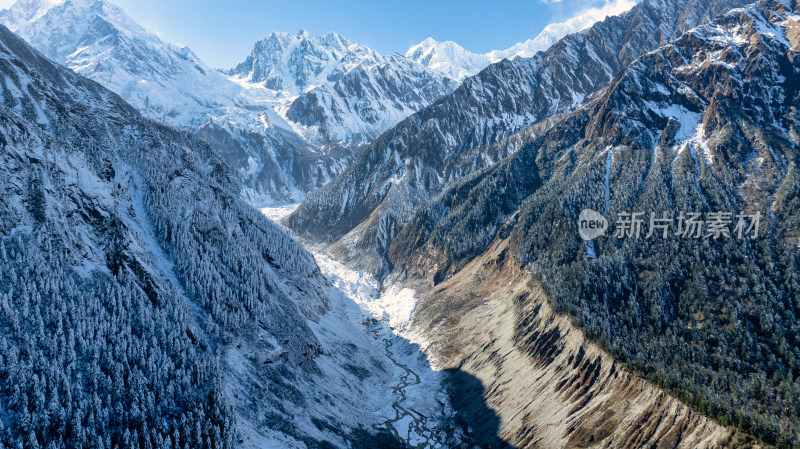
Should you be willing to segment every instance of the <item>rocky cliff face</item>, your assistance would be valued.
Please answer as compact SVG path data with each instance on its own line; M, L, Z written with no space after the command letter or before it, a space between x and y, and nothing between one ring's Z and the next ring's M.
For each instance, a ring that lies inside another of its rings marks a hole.
M425 341L425 349L438 369L473 375L482 382L482 391L471 391L454 382L450 390L451 402L462 420L477 429L483 429L485 447L546 448L735 448L753 448L762 446L746 435L706 418L652 384L635 375L588 339L569 317L554 312L543 288L511 258L508 240L498 239L484 254L473 260L454 276L434 287L416 284L421 293L415 316L407 331L410 338ZM499 415L493 420L488 419L480 405L484 402Z

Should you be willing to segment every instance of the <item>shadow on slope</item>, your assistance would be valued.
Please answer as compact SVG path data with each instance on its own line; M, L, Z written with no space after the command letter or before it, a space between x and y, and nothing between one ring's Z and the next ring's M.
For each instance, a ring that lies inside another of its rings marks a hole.
M514 447L500 438L499 434L500 426L500 418L487 403L484 396L485 389L480 379L462 370L454 368L445 370L444 379L450 402L456 414L454 423L463 430L470 438L465 444L469 447L475 446L488 449L513 449Z

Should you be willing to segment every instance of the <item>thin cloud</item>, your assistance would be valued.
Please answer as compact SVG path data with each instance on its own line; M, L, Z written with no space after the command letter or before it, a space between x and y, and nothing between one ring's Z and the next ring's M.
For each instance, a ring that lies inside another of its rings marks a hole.
M621 14L628 11L639 2L635 0L607 0L602 6L586 8L565 22L568 23L582 22L586 24L585 28L589 27L596 22L603 20L607 17ZM563 0L541 0L545 2L552 3L560 2Z

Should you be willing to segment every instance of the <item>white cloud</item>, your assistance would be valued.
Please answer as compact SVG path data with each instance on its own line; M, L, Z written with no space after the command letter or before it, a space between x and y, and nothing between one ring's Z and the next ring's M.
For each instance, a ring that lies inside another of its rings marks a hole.
M15 3L16 3L16 0L0 0L0 10L5 9L7 9Z
M584 23L586 29L596 22L604 20L607 16L613 16L621 14L629 10L638 3L638 0L606 0L604 5L596 7L590 7L583 10L564 23ZM560 2L561 0L546 0L550 2L556 1Z

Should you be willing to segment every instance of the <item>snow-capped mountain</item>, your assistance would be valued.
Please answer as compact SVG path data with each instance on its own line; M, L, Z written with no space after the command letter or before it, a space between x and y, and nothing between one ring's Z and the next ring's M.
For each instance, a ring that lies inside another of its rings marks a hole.
M253 53L274 56L270 63L256 57L250 60L254 76L230 75L208 67L190 50L165 43L138 25L116 6L104 0L22 0L0 14L0 22L19 34L49 57L108 87L149 117L183 129L201 132L235 170L247 200L257 205L301 201L307 192L321 186L342 170L353 157L355 147L373 138L408 115L455 88L455 84L443 75L408 61L382 57L368 48L351 43L334 33L318 38L302 32L297 36L276 33L258 44ZM360 92L341 93L328 87L307 97L296 97L311 88L333 84L346 74L352 85L360 85L371 92L370 97L360 98ZM276 57L278 47L287 51Z
M439 310L469 309L457 293L485 287L493 296L495 288L523 284L497 281L496 267L505 265L508 274L531 271L534 289L511 293L504 306L514 309L514 340L535 355L533 361L548 365L563 354L553 346L574 344L562 331L545 331L539 304L527 312L518 311L546 294L546 307L566 315L611 354L673 392L706 415L777 447L793 447L800 441L800 410L795 406L800 384L789 382L800 369L795 359L800 347L796 306L800 291L797 275L800 265L800 174L800 117L796 106L800 97L800 4L789 0L764 0L730 11L641 56L616 75L609 86L576 110L518 133L520 151L483 171L456 183L420 209L406 226L400 226L386 258L399 277L436 287L438 299L420 325L432 326ZM496 398L514 406L503 390L514 389L512 376L503 376L500 361L465 351L452 364L466 363L486 371L484 383L497 386ZM526 428L550 428L563 422L522 407L508 411L509 420L530 414L533 418L505 431L523 446ZM612 227L605 235L585 242L578 233L579 217L585 208L600 212ZM624 447L635 423L620 429L588 430L597 446ZM642 234L625 233L625 214L642 213ZM686 230L685 216L700 212L700 232ZM494 336L476 342L480 354L493 354ZM473 313L462 325L466 336L478 321ZM570 417L570 427L586 426L591 419ZM613 412L603 415L603 424L625 419ZM452 321L427 330L452 333ZM553 442L537 444L556 448L563 433L552 432ZM618 377L601 375L588 384L603 384ZM583 401L571 413L594 408ZM503 336L500 324L485 332ZM479 294L470 304L490 302ZM715 447L708 443L691 443L687 447ZM518 376L519 361L507 362ZM505 309L479 306L499 314ZM475 265L489 272L474 273ZM485 311L484 320L497 319Z
M406 57L422 64L432 69L446 74L452 78L461 81L477 73L494 62L490 54L479 54L468 51L453 41L440 42L429 37L409 49L406 53Z
M382 59L371 65L361 65L347 72L332 84L324 84L302 94L283 110L287 120L294 125L296 130L313 141L371 142L387 129L446 94L452 92L457 86L456 82L402 56L396 54Z
M10 10L0 11L0 20L48 56L111 89L149 117L180 128L193 131L212 125L227 134L226 144L217 150L236 171L237 177L244 186L243 195L254 204L293 201L303 198L306 192L322 185L340 170L347 161L346 154L327 155L294 133L291 127L272 109L288 99L287 95L260 87L234 81L224 74L206 66L187 48L181 48L165 43L133 22L122 10L110 3L100 0L65 0L58 2L34 0L16 3Z
M0 21L25 39L51 59L57 61L113 90L148 116L174 126L186 129L197 129L213 117L221 121L227 107L234 104L254 105L258 102L275 101L274 93L262 89L251 89L228 81L222 74L207 67L187 48L181 48L165 43L138 25L119 8L112 4L101 0L65 0L59 1L31 0L17 3L8 10L0 11Z
M504 59L513 59L517 57L529 58L534 56L538 52L546 50L566 35L584 30L609 16L621 14L631 9L637 2L630 0L619 0L597 8L591 8L566 21L551 24L545 27L539 35L522 43L518 43L504 50L495 50L481 54L471 52L451 41L439 42L429 37L420 43L410 48L405 56L432 69L439 71L456 80L463 81L466 77L475 75L490 64L498 62Z
M399 55L383 56L369 48L349 41L337 33L315 36L302 29L296 36L285 33L273 33L256 44L250 56L229 73L238 80L288 92L297 97L278 111L302 135L313 142L367 143L401 120L456 88L456 82L445 75Z
M403 443L388 430L401 427L395 406L415 409L414 429L424 430L424 438L454 448L458 431L449 426L441 374L433 372L416 350L362 310L324 277L314 258L284 228L272 222L240 199L240 187L213 149L194 134L152 121L103 86L51 62L0 24L0 190L0 312L0 447L180 447L217 448L396 447ZM413 387L401 380L412 372L425 382Z
M305 30L301 30L295 35L283 32L274 32L255 44L254 48L246 60L229 72L234 75L251 83L259 83L272 90L285 91L297 95L322 85L338 81L344 74L358 67L377 65L382 60L382 56L370 48L351 42L334 32L321 36L313 36Z
M686 0L646 0L624 14L607 18L585 31L567 36L549 49L533 57L502 61L465 80L454 92L405 120L370 145L341 175L321 189L309 195L304 203L288 220L288 224L297 231L325 241L338 241L344 252L356 253L376 270L388 269L387 261L381 255L396 232L411 217L415 208L434 197L444 188L470 174L485 168L519 149L518 141L508 137L534 123L543 121L576 107L592 94L607 86L618 72L638 57L671 41L683 32L731 8L745 4L747 0L690 1Z

